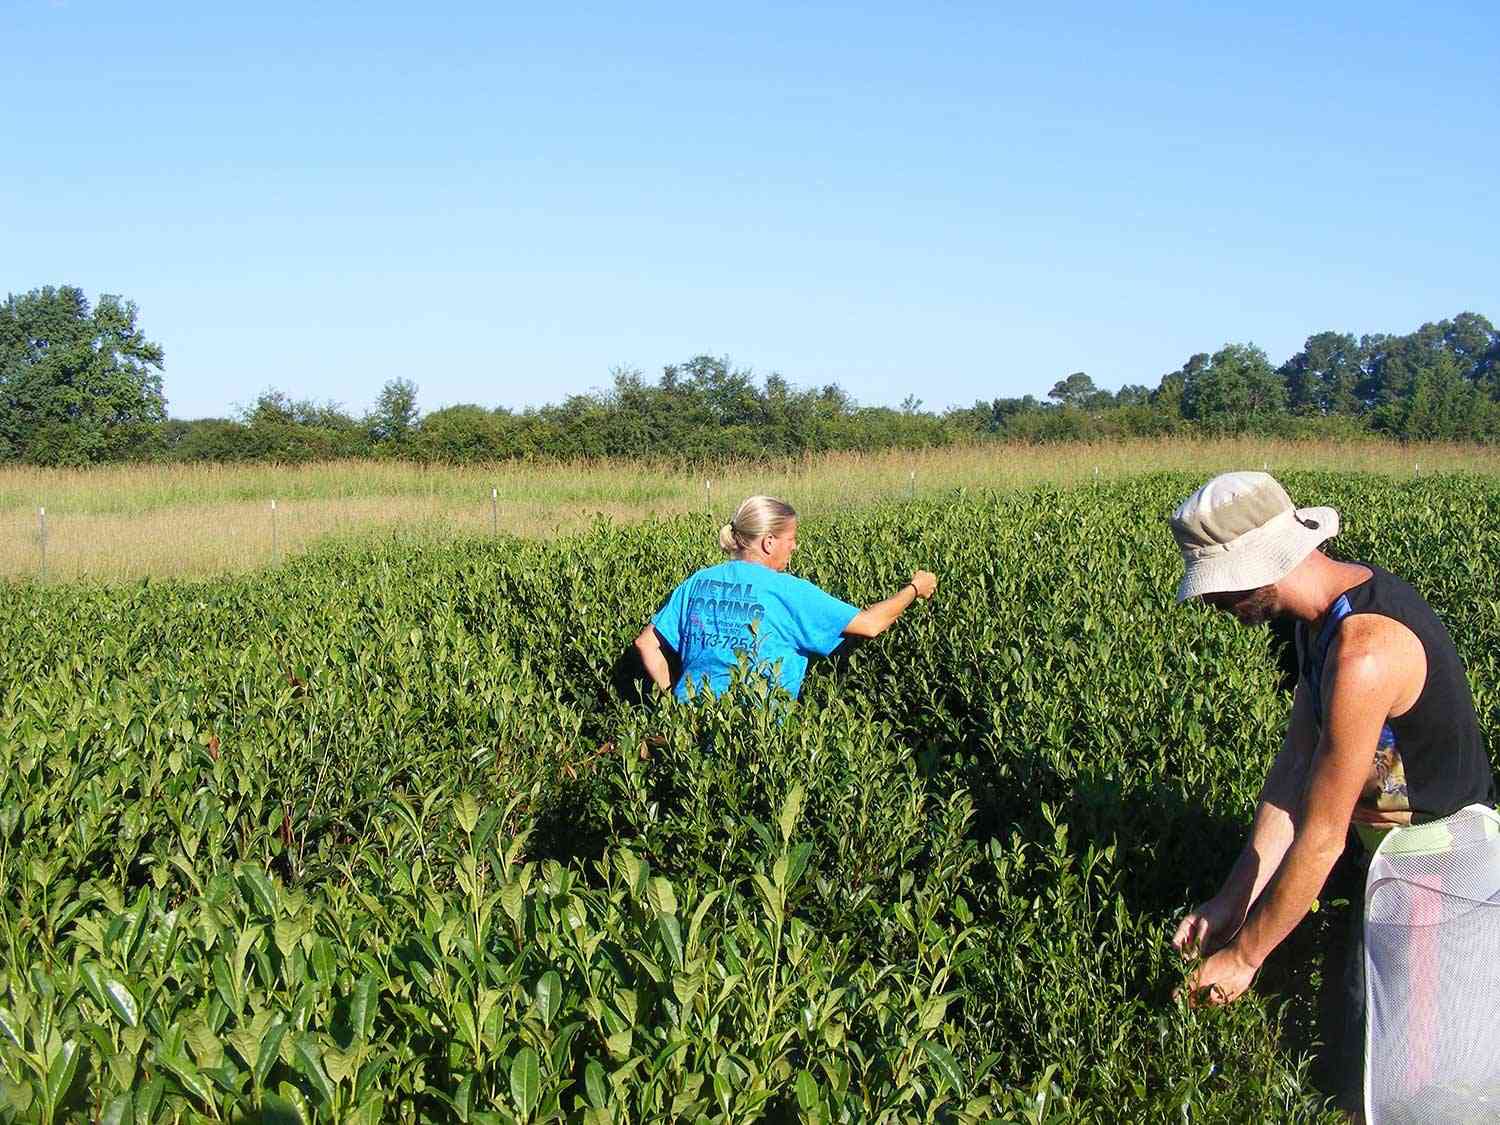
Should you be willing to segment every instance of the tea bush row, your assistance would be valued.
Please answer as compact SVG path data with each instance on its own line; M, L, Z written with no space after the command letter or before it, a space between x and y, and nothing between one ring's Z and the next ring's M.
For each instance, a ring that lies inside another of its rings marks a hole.
M946 498L806 523L793 569L856 603L887 595L918 564L939 571L942 588L881 639L816 666L798 705L767 708L754 681L698 707L640 700L616 659L677 579L716 558L706 519L610 527L557 543L391 541L327 551L251 579L132 586L10 587L0 614L0 879L0 1119L55 1121L909 1121L1317 1120L1323 1111L1308 1072L1318 939L1337 907L1314 914L1263 973L1258 996L1227 1011L1188 1013L1169 998L1183 971L1164 938L1177 913L1213 888L1233 854L1290 705L1274 638L1172 603L1179 566L1164 516L1195 481L1155 475L1108 486ZM1309 474L1288 479L1294 495L1344 511L1339 550L1411 578L1445 617L1468 662L1486 732L1497 722L1497 485L1462 477L1403 482Z

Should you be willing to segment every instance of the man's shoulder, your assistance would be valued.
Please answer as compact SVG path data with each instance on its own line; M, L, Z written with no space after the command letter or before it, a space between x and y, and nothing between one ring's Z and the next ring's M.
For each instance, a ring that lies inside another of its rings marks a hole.
M1409 627L1397 620L1379 613L1371 612L1351 615L1342 622L1329 653L1329 663L1336 670L1332 686L1352 687L1358 684L1395 683L1423 674L1425 659L1422 642Z
M1341 660L1371 651L1383 651L1401 643L1404 635L1415 639L1409 628L1395 619L1376 612L1350 614L1339 626L1330 655Z

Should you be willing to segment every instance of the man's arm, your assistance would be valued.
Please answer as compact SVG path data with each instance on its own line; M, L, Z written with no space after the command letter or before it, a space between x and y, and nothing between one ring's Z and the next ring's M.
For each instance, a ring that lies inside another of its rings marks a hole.
M1183 918L1172 939L1174 947L1185 953L1196 950L1211 954L1233 937L1282 861L1295 836L1295 822L1305 787L1308 768L1317 747L1317 728L1306 688L1300 682L1296 689L1291 716L1285 738L1262 787L1247 841L1217 895Z
M1209 1002L1230 1002L1244 992L1262 962L1304 917L1343 849L1353 808L1369 775L1382 724L1409 689L1412 658L1410 643L1417 644L1417 661L1423 661L1419 641L1398 623L1379 616L1359 615L1346 621L1329 656L1325 676L1325 720L1320 741L1311 763L1291 846L1234 940L1200 966L1189 986L1191 995L1205 993Z

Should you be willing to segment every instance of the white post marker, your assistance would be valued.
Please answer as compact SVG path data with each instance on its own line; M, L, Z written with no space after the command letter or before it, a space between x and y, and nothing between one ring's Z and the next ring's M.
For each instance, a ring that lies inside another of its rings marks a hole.
M909 473L909 481L908 494L909 498L914 497L915 481L915 472L914 470Z
M39 574L41 582L46 580L46 560L47 530L44 506L39 506L38 513L40 557L40 570Z
M498 537L498 489L492 486L492 535Z
M274 497L270 502L272 545L273 565L279 562L279 547L276 515L277 503Z
M711 514L713 509L712 500L712 480L705 480L706 502L707 511Z

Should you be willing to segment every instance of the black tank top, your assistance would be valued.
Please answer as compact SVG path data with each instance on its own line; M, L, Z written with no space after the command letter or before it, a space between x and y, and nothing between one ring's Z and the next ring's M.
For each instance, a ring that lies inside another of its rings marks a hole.
M1363 807L1397 815L1408 812L1416 822L1447 816L1472 803L1494 803L1494 780L1462 661L1444 624L1409 584L1377 566L1362 563L1373 573L1371 578L1341 595L1330 608L1319 636L1309 644L1308 627L1300 625L1297 636L1301 669L1320 728L1323 720L1322 681L1324 659L1343 619L1358 613L1378 614L1400 622L1415 634L1423 646L1428 667L1423 688L1415 704L1405 714L1388 720L1381 730L1372 779L1357 802Z

